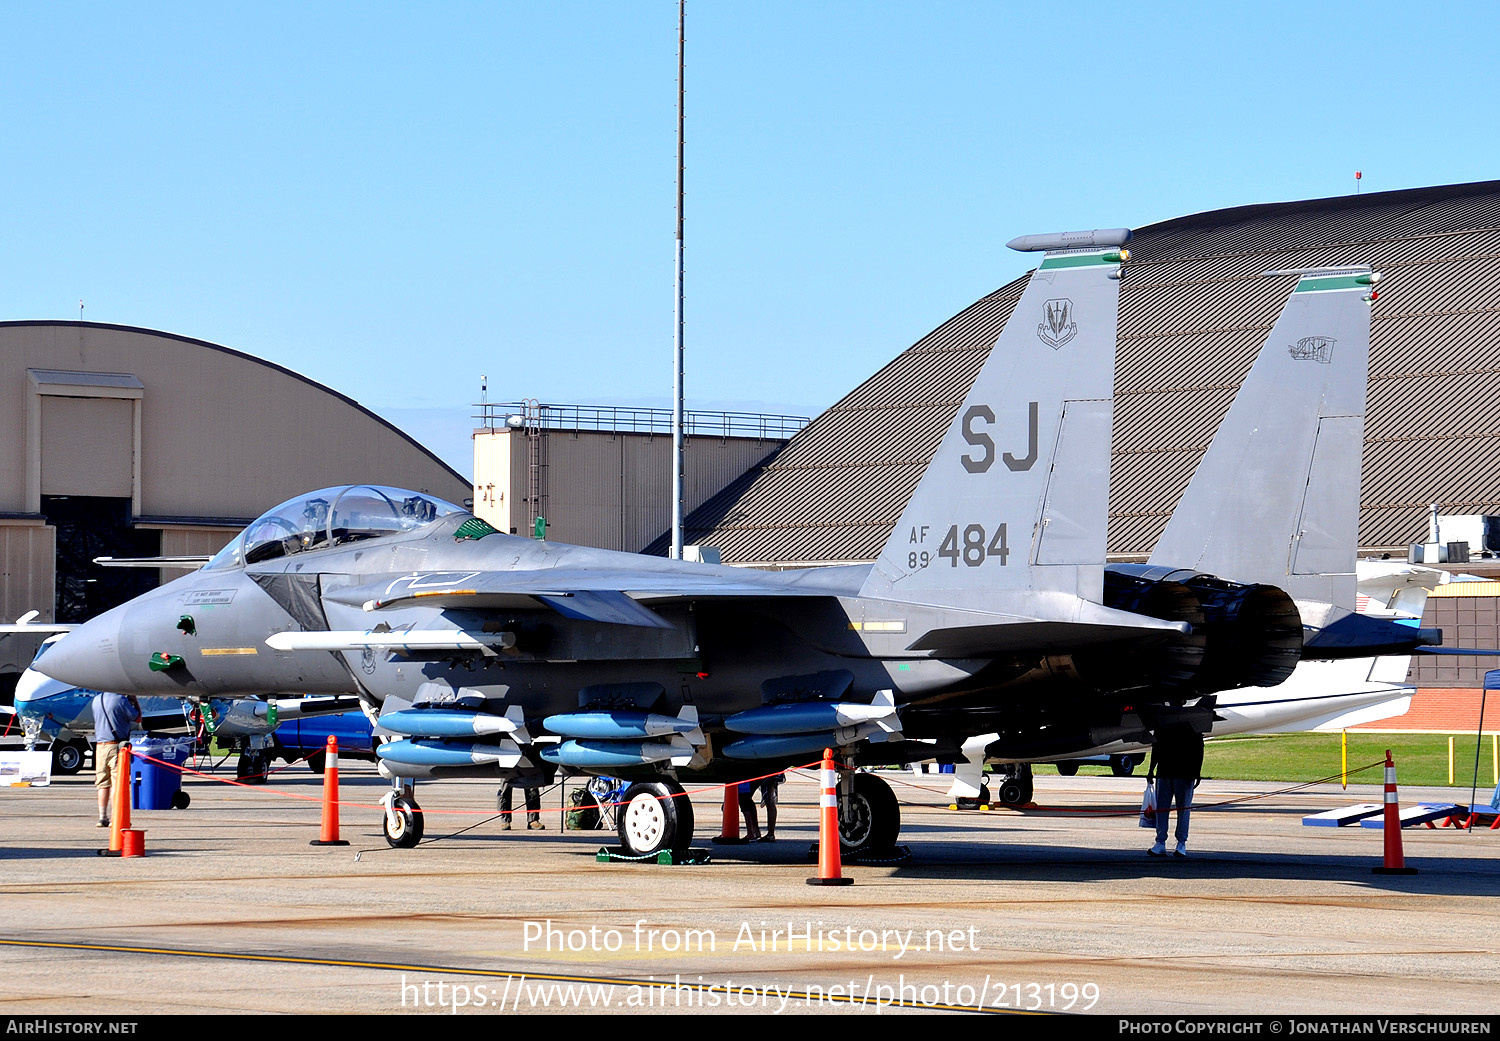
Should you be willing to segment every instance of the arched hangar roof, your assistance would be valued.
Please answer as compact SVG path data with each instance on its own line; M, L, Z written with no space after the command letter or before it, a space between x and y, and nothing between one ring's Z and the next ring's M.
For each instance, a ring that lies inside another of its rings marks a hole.
M409 487L459 502L470 493L467 480L402 431L343 394L283 367L214 343L175 334L127 326L67 321L0 321L0 471L0 514L28 514L37 507L27 500L27 470L37 466L35 396L46 393L89 395L85 385L99 373L132 377L139 401L139 516L144 519L232 522L252 518L276 503L313 488L359 481ZM54 425L47 436L62 438Z
M1121 283L1108 549L1117 557L1149 553L1284 302L1286 286L1260 276L1267 270L1345 264L1371 264L1386 274L1374 309L1359 541L1364 550L1392 550L1425 537L1429 503L1449 513L1500 513L1500 187L1498 181L1239 207L1186 216L1138 229ZM779 452L688 516L686 541L720 546L726 562L780 564L873 560L1024 287L1024 277L979 300L906 350L817 418Z

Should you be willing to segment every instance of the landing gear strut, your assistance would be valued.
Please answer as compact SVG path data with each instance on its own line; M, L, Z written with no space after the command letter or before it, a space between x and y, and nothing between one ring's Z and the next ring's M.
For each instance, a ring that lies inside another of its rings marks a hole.
M383 820L383 830L387 842L391 847L406 849L415 847L423 836L425 816L415 800L412 787L408 786L388 792L382 801L386 808Z

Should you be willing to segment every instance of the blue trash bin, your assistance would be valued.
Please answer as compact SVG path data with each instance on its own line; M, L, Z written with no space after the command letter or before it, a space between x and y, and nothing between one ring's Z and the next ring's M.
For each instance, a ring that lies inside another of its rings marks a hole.
M172 767L185 763L191 751L191 738L146 738L132 743L131 777L132 809L145 810L171 809L176 804L181 787L181 771ZM146 755L159 762L151 761L142 757Z

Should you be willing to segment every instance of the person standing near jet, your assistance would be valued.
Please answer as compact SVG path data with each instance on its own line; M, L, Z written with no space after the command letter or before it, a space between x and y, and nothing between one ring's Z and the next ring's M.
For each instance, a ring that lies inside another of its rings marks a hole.
M523 787L527 816L527 829L532 830L544 830L545 826L540 819L540 792L535 786ZM500 800L500 809L503 816L500 830L510 830L512 821L513 791L516 786L507 781L501 791Z
M779 773L763 779L759 783L762 802L765 809L766 825L760 841L775 841L775 830L778 813L778 805L779 789L785 778L785 773Z
M1174 799L1177 807L1174 856L1185 858L1193 791L1201 775L1204 749L1203 735L1186 723L1178 723L1161 727L1156 733L1156 739L1152 749L1152 763L1148 775L1155 775L1156 795L1156 843L1147 851L1150 856L1164 856L1169 812Z
M98 827L108 827L110 823L111 789L116 780L119 745L128 738L134 725L141 721L142 715L136 697L105 692L96 695L92 701L95 739L95 783L98 805ZM120 779L118 783L127 784L129 779Z

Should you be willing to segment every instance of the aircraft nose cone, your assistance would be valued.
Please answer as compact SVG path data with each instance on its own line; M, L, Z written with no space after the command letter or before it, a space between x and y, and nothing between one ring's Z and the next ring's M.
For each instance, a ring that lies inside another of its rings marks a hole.
M15 704L18 708L68 690L74 689L72 685L61 682L43 675L33 668L27 668L19 677L14 693Z
M67 634L51 647L34 663L33 668L44 675L72 686L101 690L130 693L131 682L124 671L119 642L123 608L116 608L93 619Z

